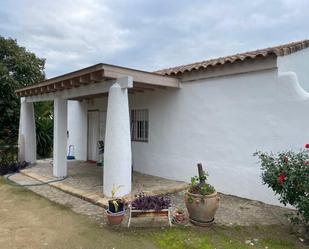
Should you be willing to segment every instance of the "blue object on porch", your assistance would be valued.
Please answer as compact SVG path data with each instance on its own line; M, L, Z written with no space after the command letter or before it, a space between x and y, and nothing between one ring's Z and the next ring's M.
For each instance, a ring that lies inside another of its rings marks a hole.
M75 160L74 151L74 145L70 145L69 148L69 152L67 156L67 160Z

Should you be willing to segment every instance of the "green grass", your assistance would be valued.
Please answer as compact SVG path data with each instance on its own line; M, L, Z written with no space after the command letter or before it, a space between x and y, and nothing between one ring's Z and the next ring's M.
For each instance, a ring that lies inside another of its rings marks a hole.
M298 242L296 237L285 230L278 226L253 226L247 227L236 226L232 227L223 227L201 228L193 228L195 227L165 229L158 231L153 231L150 237L151 240L155 241L156 245L163 249L167 248L174 249L186 249L190 248L195 249L247 249L251 248L264 249L266 248L271 249L289 249L306 248L305 245ZM245 242L250 240L254 245Z

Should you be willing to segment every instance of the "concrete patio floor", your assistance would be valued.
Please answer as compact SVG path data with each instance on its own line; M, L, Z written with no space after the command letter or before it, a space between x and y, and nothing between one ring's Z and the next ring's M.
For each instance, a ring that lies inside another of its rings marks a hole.
M100 167L93 163L82 161L72 160L74 161L68 161L68 176L65 180L58 182L48 183L52 186L70 194L74 195L86 200L104 207L106 207L108 199L103 196L103 167ZM150 195L165 195L183 190L187 188L188 184L184 182L171 180L159 177L144 174L134 171L133 173L132 192L130 196L126 196L127 199L131 199L135 195L141 191L145 192ZM55 179L52 174L52 163L51 159L46 159L42 160L38 160L36 165L23 170L21 173L27 176L42 182L46 182Z

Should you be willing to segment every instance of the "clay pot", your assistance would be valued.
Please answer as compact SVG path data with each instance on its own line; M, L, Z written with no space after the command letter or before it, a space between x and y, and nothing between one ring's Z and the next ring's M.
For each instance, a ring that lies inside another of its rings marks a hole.
M220 198L216 192L210 195L206 195L194 194L187 192L185 194L185 203L189 214L189 218L192 223L201 226L208 226L213 223L215 214L219 206L219 202Z
M124 214L125 211L117 212L118 213L113 213L108 210L107 209L106 213L108 221L110 225L117 225L121 224L122 220L123 220Z
M182 213L175 212L175 216L176 220L181 222L185 220L185 215L186 214Z

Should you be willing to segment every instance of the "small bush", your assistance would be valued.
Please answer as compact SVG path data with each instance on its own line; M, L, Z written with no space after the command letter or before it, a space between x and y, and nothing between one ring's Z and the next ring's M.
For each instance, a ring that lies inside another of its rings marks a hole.
M162 209L166 209L170 207L171 203L171 201L168 197L162 196L147 196L143 193L140 193L132 202L131 204L133 208L140 210L154 210L157 212L161 211Z
M10 139L10 137L6 137L5 139L0 140L0 175L3 175L16 172L28 166L28 162L24 162L18 163L17 160L18 146L14 144L14 140Z
M213 194L215 192L215 188L211 185L206 182L208 175L208 174L206 171L202 170L202 172L200 176L199 177L197 176L191 177L191 183L189 188L189 192L194 194L207 195Z
M285 205L289 204L293 206L297 209L297 216L293 220L301 223L308 227L309 221L309 155L305 150L298 153L290 151L275 154L271 153L258 152L254 153L254 156L258 156L260 160L262 172L262 179L264 184L273 189L279 196L279 201Z
M4 130L0 132L0 164L12 162L17 160L18 147L17 143L17 139L13 134L12 130L8 129L4 129Z
M27 167L29 165L28 163L24 161L25 162L18 162L4 163L0 163L0 175L4 175L12 173L18 172L23 169Z
M17 145L9 145L0 142L0 164L6 164L17 160L17 155L18 149Z

